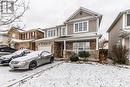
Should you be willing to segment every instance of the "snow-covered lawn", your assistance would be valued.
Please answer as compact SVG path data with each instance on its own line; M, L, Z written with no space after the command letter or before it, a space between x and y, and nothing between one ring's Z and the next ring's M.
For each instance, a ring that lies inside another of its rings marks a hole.
M116 66L111 65L107 65L97 64L96 63L92 64L83 64L67 63L63 63L62 65L55 67L42 73L37 75L31 79L30 79L27 81L26 82L14 85L14 87L130 87L130 68L126 69L127 68L120 68Z

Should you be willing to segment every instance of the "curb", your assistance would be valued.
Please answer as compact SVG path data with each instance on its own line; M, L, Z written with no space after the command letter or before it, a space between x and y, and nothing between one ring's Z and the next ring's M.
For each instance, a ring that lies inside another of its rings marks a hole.
M7 87L11 87L17 84L19 84L27 81L27 79L30 79L39 74L48 70L50 70L50 69L60 65L64 63L65 62L61 62L57 64L56 64L45 69L31 75L21 79L21 80L18 81L6 86Z

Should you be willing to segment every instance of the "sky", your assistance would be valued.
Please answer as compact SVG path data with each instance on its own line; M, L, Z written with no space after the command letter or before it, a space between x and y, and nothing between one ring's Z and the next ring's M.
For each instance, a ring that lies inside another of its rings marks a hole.
M30 7L26 12L22 18L22 23L20 23L18 24L25 25L25 29L44 28L53 27L57 25L63 24L63 22L79 8L82 7L89 9L98 13L102 14L103 16L101 23L101 25L98 32L102 34L103 34L103 38L107 38L106 30L107 32L107 30L114 20L119 13L121 11L125 10L130 9L130 0L30 0L30 4L29 5Z

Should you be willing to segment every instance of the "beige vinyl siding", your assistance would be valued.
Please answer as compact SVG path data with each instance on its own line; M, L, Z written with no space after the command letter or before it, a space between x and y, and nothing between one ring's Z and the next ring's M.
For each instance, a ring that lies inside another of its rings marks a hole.
M90 20L89 23L89 32L97 32L97 20L95 18L94 20Z
M113 45L114 45L118 42L119 38L119 30L123 28L123 17L121 17L111 30L109 33L109 53L111 50Z
M92 16L92 15L89 14L82 11L82 16L80 13L76 15L76 16L71 19L71 20L80 18Z
M89 22L87 23L89 23L88 27L88 31L85 32L97 32L97 20L95 19L93 20L89 20ZM67 34L70 35L74 33L73 31L74 27L73 23L68 23L67 26ZM88 21L87 19L86 21Z

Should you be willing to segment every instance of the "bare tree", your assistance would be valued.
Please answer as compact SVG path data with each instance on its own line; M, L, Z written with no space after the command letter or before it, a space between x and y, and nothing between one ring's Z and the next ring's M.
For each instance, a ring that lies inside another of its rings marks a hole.
M0 5L1 3L0 10L1 8L0 13L0 26L5 25L7 25L17 21L20 17L21 18L26 11L29 7L29 0L27 3L27 0L26 1L22 0L10 0L12 1L8 0L0 0Z

